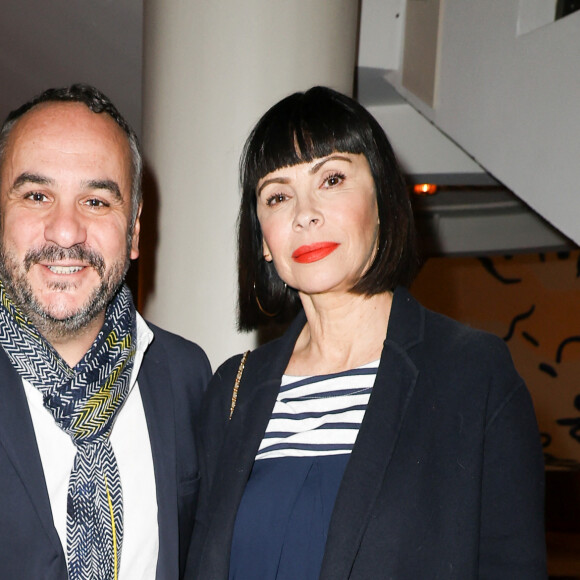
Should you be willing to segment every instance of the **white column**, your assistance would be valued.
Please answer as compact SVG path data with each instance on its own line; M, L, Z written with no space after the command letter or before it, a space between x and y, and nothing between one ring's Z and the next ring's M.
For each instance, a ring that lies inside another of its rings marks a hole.
M243 142L255 122L269 107L287 94L316 85L327 85L347 94L352 93L359 11L358 0L145 0L144 26L143 140L146 160L151 171L155 194L151 199L151 184L147 188L142 232L143 244L140 271L143 305L148 320L197 342L206 350L214 368L229 356L255 346L255 336L236 333L236 222L239 199L238 162Z

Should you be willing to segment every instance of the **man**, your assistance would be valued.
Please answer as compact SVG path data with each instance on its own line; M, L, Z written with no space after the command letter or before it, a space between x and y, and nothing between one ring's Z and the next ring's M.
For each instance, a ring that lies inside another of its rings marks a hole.
M193 431L201 395L211 371L206 356L196 345L145 323L134 308L130 292L123 282L131 259L138 257L141 205L141 157L135 133L103 94L86 84L50 90L10 114L0 135L0 579L59 579L178 579L190 537L197 492L197 467Z

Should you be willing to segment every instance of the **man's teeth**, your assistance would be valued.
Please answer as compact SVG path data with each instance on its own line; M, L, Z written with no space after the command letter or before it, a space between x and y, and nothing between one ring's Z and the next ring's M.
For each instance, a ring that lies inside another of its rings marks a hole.
M51 270L51 272L58 274L73 274L79 271L84 267L80 266L68 266L70 267L63 266L58 266L52 265L47 267Z

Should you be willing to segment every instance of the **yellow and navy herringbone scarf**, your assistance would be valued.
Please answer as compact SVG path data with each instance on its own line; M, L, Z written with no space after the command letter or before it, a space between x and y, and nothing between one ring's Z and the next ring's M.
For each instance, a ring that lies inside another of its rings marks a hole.
M0 343L20 376L42 391L45 407L50 411L59 427L70 436L77 449L69 481L67 508L67 559L70 580L110 580L118 577L123 533L123 507L121 483L117 463L109 438L116 415L127 397L135 354L136 324L135 310L129 289L124 285L108 307L104 325L92 346L83 359L72 370L9 298L0 281Z

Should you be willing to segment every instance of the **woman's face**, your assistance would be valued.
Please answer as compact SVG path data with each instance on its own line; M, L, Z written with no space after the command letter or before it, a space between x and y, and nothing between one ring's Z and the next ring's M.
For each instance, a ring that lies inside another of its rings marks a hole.
M259 180L257 187L257 213L263 235L264 257L269 261L273 260L278 274L289 286L309 295L333 292L348 292L362 276L371 264L377 247L379 224L375 188L369 165L364 155L337 152L328 156L274 171Z

